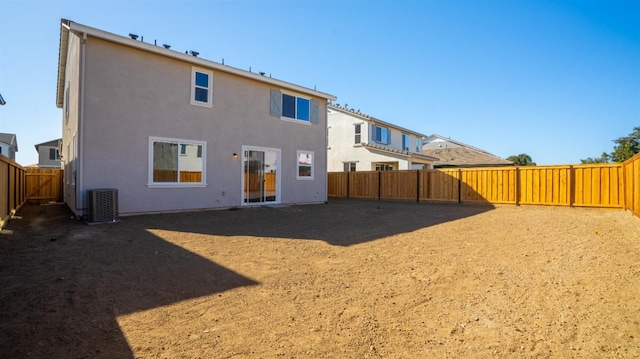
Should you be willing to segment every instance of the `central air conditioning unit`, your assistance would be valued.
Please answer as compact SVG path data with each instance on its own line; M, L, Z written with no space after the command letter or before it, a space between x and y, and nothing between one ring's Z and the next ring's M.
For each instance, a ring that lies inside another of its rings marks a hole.
M119 222L118 211L118 189L94 189L92 190L87 190L87 207L88 211L87 220L88 224L108 223Z

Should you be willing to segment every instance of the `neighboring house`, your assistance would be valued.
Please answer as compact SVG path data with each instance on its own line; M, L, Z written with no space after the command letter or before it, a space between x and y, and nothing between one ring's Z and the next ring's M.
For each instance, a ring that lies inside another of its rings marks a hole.
M62 156L65 173L65 201L76 215L88 215L87 190L117 188L120 214L236 207L245 205L323 203L327 200L326 151L327 101L336 99L331 95L259 74L199 58L194 50L189 54L137 40L135 35L124 37L63 19L61 23L56 105L63 110Z
M422 148L424 154L429 156L438 157L438 161L434 163L434 168L457 167L474 167L497 166L514 166L513 162L501 158L483 150L436 134L432 134L424 139Z
M43 168L61 168L61 160L59 150L61 139L54 140L35 145L35 148L38 153L38 167Z
M421 142L424 135L377 119L346 107L330 104L328 108L328 143L329 172L350 171L400 170L430 168L432 163L438 159L421 154Z
M4 133L0 133L0 153L11 160L15 161L15 154L18 150L17 139L15 134Z

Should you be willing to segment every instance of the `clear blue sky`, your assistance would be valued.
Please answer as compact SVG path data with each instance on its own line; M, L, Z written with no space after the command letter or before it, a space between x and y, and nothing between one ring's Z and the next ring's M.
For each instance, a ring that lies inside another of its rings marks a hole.
M0 132L17 133L19 149L16 162L27 165L38 162L34 145L61 137L61 110L55 107L60 17L123 36L133 33L144 36L144 41L172 44L172 49L198 51L201 57L243 69L264 72L277 78L336 95L337 101L375 117L427 135L434 133L473 145L502 157L527 153L539 164L569 164L613 150L613 139L628 135L640 122L640 1L439 0L405 1L134 1L0 0L0 93L8 103L0 108Z

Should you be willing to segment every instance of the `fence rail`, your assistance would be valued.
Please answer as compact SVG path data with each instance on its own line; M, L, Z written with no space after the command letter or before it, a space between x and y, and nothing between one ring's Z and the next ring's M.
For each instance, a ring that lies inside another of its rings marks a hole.
M64 174L63 170L56 168L26 168L26 200L30 203L38 203L59 202L63 201L63 180Z
M15 213L26 201L26 187L25 172L24 168L15 162L0 154L0 228L2 228Z
M622 164L599 164L555 166L507 167L485 168L465 168L457 169L348 172L332 172L328 174L328 196L333 197L388 200L434 201L477 203L489 203L593 207L610 208L625 208L640 217L640 154Z

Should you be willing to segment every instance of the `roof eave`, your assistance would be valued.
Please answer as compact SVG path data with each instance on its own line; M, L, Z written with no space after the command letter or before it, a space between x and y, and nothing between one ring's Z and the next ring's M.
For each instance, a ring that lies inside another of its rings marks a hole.
M63 108L64 92L64 87L66 72L67 55L68 51L69 28L70 20L61 19L59 51L58 68L57 81L56 104L57 108Z
M383 125L387 127L391 127L400 131L418 136L422 138L427 136L424 134L411 130L402 127L376 118L365 114L344 108L336 105L330 104L328 107L337 111L360 118L366 121L372 122L374 124L379 124Z
M334 95L311 89L298 85L236 68L193 56L140 41L135 40L94 28L70 21L69 24L69 30L75 32L82 33L116 43L154 53L160 55L177 59L200 66L232 74L294 91L333 101L338 98Z

